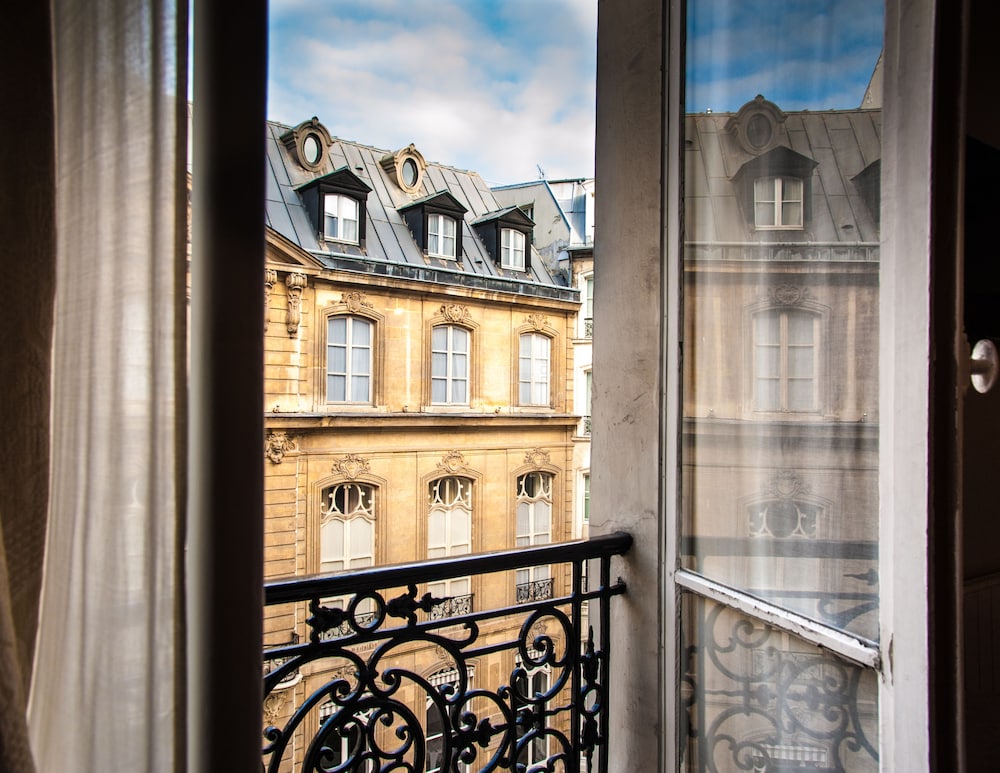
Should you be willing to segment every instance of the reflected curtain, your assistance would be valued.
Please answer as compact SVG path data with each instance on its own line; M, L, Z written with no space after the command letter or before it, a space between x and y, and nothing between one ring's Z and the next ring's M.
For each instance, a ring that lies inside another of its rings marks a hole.
M52 392L49 514L33 676L27 713L31 745L38 770L61 770L68 762L77 770L169 771L182 766L183 710L181 563L184 451L186 188L186 4L165 0L61 0L52 5L55 124L56 258L51 387ZM33 116L22 116L27 131Z

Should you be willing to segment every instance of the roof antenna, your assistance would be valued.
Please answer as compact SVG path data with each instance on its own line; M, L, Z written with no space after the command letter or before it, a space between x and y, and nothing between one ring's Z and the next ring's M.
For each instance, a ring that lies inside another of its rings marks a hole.
M546 175L545 170L539 165L541 164L536 164L537 172L538 170L539 178L540 180L544 180L546 179Z

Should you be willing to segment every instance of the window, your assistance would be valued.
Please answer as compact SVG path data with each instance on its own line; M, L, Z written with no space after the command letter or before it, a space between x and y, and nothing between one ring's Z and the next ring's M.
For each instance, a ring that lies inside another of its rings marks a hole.
M516 534L516 547L523 547L551 543L552 509L552 489L553 475L545 472L533 472L517 477ZM516 601L523 603L552 597L552 581L549 566L536 566L516 570Z
M434 327L432 331L431 384L431 398L433 404L450 404L467 405L469 401L468 396L469 347L470 333L462 327L448 325Z
M508 228L501 230L501 267L525 270L525 237L522 232Z
M375 487L368 484L351 482L333 485L323 490L320 513L320 569L323 573L372 566L374 562L375 522Z
M583 421L582 434L585 436L590 436L592 431L592 370L587 369L584 374L585 378L585 385L584 400L585 400Z
M801 179L786 177L770 177L754 180L754 209L755 227L762 229L784 229L801 228L803 224L803 184Z
M583 476L583 516L582 520L584 526L588 526L590 518L590 474L586 472Z
M438 705L429 697L426 701L425 732L427 754L426 773L437 773L443 770L445 746L444 740L446 719ZM459 673L455 668L446 668L432 674L428 680L431 685L440 690L450 687L457 691L461 685ZM467 669L467 679L466 694L472 690L475 679L475 666L469 665ZM458 762L457 769L461 773L467 773L470 769L469 764ZM446 769L450 771L454 769L450 765ZM455 754L455 745L452 749Z
M523 406L546 406L550 404L549 393L550 353L551 344L549 337L536 333L527 333L520 336L519 360L519 404Z
M340 706L331 701L327 701L319 706L319 717L320 729L332 717L336 717L323 738L319 762L321 770L333 770L349 762L358 763L357 757L365 751L364 747L368 740L366 729L373 711L369 710L357 715L337 716L341 712L348 714L350 710ZM374 761L367 759L360 762L360 766L349 768L364 773L375 773Z
M362 318L347 316L335 316L328 319L327 343L326 400L332 402L370 403L372 399L372 374L373 322Z
M429 490L428 544L427 559L439 559L471 553L472 507L472 479L452 476L438 479L430 483ZM467 596L471 595L471 581L468 576L428 584L428 591L437 598Z
M456 222L453 218L440 214L429 214L428 221L427 250L429 255L454 259L456 255Z
M537 704L531 703L524 710L544 711L545 703L542 699L548 692L551 685L549 665L534 667L526 666L518 656L514 662L517 669L524 668L524 673L519 673L516 678L516 689L519 696L530 701L541 701L541 706L536 708ZM550 753L548 735L540 735L533 738L522 749L518 755L518 763L528 768L546 761ZM517 732L519 740L526 734L526 726L518 725ZM532 648L529 652L533 658L540 658L542 653Z
M818 317L811 313L798 310L768 310L755 315L753 321L754 360L753 407L755 411L786 412L808 412L818 410L818 388L816 347L818 336Z
M594 281L593 276L586 278L585 283L583 303L584 338L593 338L593 303Z
M324 194L324 203L323 234L325 239L355 244L359 243L359 203L356 199L340 194Z

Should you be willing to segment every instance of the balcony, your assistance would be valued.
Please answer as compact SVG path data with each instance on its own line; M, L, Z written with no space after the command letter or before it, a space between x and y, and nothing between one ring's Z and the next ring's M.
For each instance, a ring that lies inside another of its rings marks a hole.
M266 722L263 767L268 772L318 770L523 770L607 771L610 599L625 592L624 582L612 579L612 559L630 550L631 536L620 533L590 540L368 569L344 575L315 576L269 583L265 589L266 611L303 620L304 639L265 649L264 703ZM551 565L548 591L522 603L509 604L510 572L526 565ZM473 613L470 597L439 598L418 589L430 583L470 575L486 592L476 597L502 599ZM584 586L585 566L590 580L590 591ZM347 603L322 602L335 597Z

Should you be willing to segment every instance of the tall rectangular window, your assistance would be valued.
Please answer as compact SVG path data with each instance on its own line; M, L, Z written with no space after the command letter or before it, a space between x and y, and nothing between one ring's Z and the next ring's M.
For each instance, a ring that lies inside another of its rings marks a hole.
M428 219L427 250L429 255L454 259L456 255L456 222L453 218L440 214L429 214Z
M433 404L451 404L466 405L469 401L468 391L469 353L470 333L463 328L450 325L433 327L431 346L431 398Z
M372 403L372 351L373 323L360 317L338 316L329 318L327 336L327 402Z
M501 267L524 270L525 266L525 237L523 233L513 229L506 228L501 230Z
M519 405L547 406L550 402L549 391L551 342L548 337L537 333L528 333L520 335L519 348Z
M591 338L593 335L593 304L594 282L593 277L588 277L585 281L583 304L584 337Z
M753 322L754 350L754 388L753 403L755 411L786 412L808 412L818 410L817 354L816 350L818 317L811 313L793 310L769 310L755 315Z
M516 547L525 547L550 543L552 535L552 512L553 504L552 493L553 475L545 472L533 472L517 477L516 532ZM523 568L516 571L516 601L522 603L552 597L552 581L549 565Z
M324 199L324 238L331 240L357 244L359 240L359 202L355 199L339 194L325 194Z

